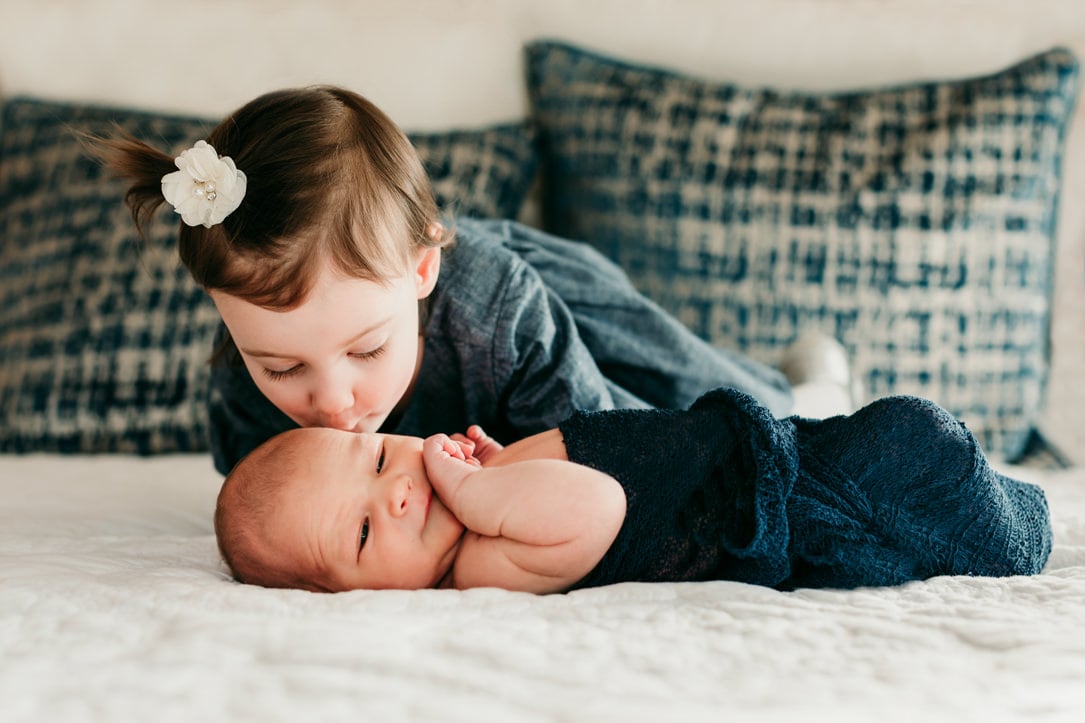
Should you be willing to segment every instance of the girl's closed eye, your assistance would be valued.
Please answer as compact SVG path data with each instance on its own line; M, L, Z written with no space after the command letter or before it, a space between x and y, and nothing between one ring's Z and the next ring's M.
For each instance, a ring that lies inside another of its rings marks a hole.
M265 375L272 380L276 381L291 377L299 373L303 367L300 363L285 370L274 370L265 367L263 370Z
M264 374L273 381L279 381L299 374L303 370L303 365L299 364L284 370L277 370L266 368L263 369ZM379 357L385 353L386 347L383 345L372 350L364 352L355 352L347 354L352 358L362 361L367 361L375 359Z
M376 473L380 474L383 468L385 460L385 447L383 443L382 443L379 449L376 465Z
M358 352L350 353L349 356L358 360L367 361L378 357L385 353L386 349L385 345L382 345L374 349L364 352Z

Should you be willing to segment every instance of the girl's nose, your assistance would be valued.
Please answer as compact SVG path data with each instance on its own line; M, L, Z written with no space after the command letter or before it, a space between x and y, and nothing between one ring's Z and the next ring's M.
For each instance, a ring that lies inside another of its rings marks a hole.
M330 426L334 426L338 420L346 423L351 420L339 420L340 416L350 411L354 405L354 397L351 385L342 381L330 380L325 380L314 391L311 396L311 404L314 410L329 422Z

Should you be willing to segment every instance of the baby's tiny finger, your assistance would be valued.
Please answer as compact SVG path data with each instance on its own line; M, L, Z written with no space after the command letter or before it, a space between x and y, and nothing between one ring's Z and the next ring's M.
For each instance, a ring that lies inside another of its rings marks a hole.
M475 442L471 439L463 434L455 433L450 436L452 440L471 450L473 450L475 446Z

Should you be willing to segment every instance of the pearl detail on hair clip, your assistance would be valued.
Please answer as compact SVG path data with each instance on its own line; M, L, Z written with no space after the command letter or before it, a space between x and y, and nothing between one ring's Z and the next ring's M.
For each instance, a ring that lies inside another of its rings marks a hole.
M217 197L217 195L214 184L210 182L197 182L196 188L194 194L205 198L209 201L214 201Z

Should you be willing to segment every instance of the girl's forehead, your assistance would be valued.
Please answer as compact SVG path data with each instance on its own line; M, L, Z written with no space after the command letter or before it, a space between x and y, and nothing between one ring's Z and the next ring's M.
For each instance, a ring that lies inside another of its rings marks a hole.
M292 340L300 340L306 347L316 340L323 344L351 340L377 329L396 319L417 317L417 299L407 278L381 283L360 279L347 279L340 276L323 280L295 307L288 309L267 308L244 299L214 290L211 295L234 340L243 351L253 352L263 349L278 351Z

